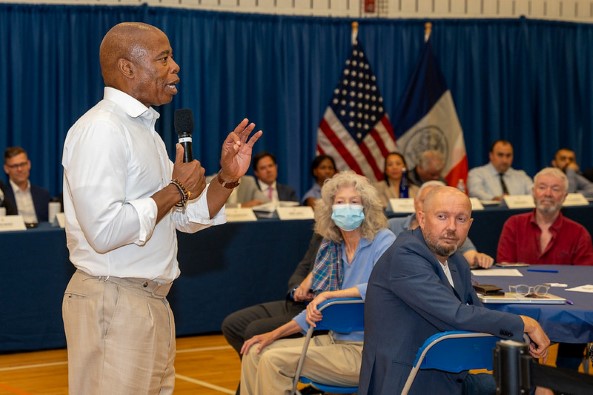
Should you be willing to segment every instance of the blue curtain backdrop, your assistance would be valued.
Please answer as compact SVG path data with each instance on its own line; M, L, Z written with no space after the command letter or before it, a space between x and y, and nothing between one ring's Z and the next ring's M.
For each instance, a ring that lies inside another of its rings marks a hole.
M172 154L176 137L173 127L174 109L185 107L193 109L195 118L194 155L201 160L208 173L217 172L221 141L237 122L246 116L264 130L264 137L258 142L257 149L273 151L279 159L280 181L294 185L301 194L311 185L309 165L314 155L317 127L339 78L350 47L352 20L225 13L149 7L14 5L1 4L0 9L0 51L4 56L0 72L0 150L12 145L21 145L28 150L33 164L31 182L48 187L53 194L60 193L62 181L61 153L66 132L74 121L101 98L103 88L98 59L99 42L110 27L121 21L144 21L158 26L168 34L181 70L180 92L172 103L157 109L162 115L157 127ZM593 166L593 127L589 108L593 100L593 25L522 19L509 20L433 20L433 48L453 95L464 132L470 168L487 162L487 151L492 140L504 137L515 144L515 167L524 169L531 175L549 162L554 151L561 146L574 147L582 167ZM388 114L395 114L399 100L418 59L423 42L425 20L364 20L360 21L359 36L377 77Z

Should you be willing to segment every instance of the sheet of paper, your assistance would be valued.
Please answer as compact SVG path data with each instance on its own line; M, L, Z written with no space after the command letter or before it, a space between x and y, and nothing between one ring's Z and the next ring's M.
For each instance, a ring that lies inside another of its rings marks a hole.
M488 269L484 270L472 270L472 275L477 276L501 276L508 277L506 276L517 277L521 277L523 276L521 272L518 271L520 270L514 269Z
M275 211L278 205L277 202L267 202L269 203L265 203L252 207L253 211L267 212L271 213Z
M567 291L581 292L588 293L593 293L593 285L591 284L586 284L588 285L584 285L568 289L565 290Z

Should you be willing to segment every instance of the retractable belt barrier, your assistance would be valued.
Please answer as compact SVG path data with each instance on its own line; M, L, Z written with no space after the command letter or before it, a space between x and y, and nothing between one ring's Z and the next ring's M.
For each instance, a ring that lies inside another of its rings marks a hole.
M576 371L537 364L529 354L528 344L510 340L499 341L494 352L494 373L498 395L510 395L529 394L531 390L539 386L551 389L557 394L586 395L593 395L593 376L582 374Z

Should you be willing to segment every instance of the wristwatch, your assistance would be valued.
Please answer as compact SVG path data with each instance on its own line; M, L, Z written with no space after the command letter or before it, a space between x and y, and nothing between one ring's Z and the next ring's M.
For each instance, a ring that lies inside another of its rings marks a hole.
M220 184L221 185L225 188L229 189L233 189L240 185L240 184L239 180L233 181L224 181L221 176L221 174L222 170L220 170L217 175L217 179Z

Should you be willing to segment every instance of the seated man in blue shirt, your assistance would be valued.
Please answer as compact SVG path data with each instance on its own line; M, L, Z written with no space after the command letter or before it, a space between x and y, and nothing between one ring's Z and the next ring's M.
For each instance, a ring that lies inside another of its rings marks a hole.
M580 174L579 167L576 161L576 154L572 149L566 148L561 148L555 152L554 158L551 162L552 166L558 168L564 172L568 180L568 193L580 193L589 198L593 198L593 183Z
M468 189L470 197L476 197L481 200L494 200L499 201L503 199L504 195L526 195L531 194L531 190L533 183L530 177L522 170L517 170L512 167L513 157L514 157L512 144L506 140L496 140L492 145L490 150L489 157L490 162L485 165L471 169L468 175Z

